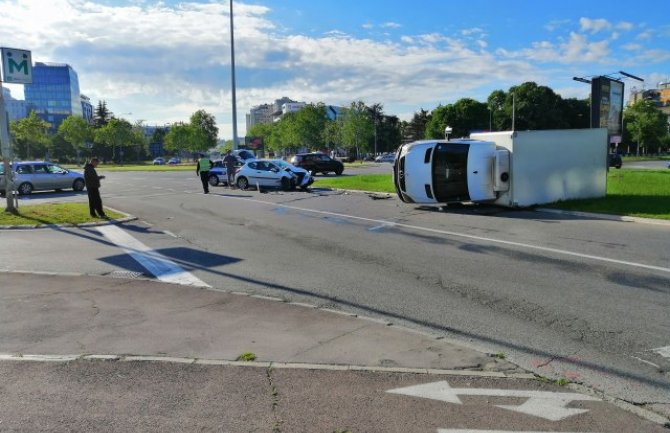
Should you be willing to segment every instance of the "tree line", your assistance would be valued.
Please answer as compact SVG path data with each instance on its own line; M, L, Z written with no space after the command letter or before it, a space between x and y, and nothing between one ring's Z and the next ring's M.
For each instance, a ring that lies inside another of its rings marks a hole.
M440 105L431 111L420 108L409 121L400 121L397 116L386 114L381 103L367 105L362 101L355 101L341 111L335 120L328 119L325 103L312 103L295 112L285 114L280 120L271 124L255 124L246 134L251 137L262 137L267 151L275 153L289 154L302 149L315 150L344 150L351 155L377 154L394 151L400 144L423 139L443 139L446 125L452 128L451 137L465 137L476 131L525 130L588 128L590 124L590 99L563 98L548 87L530 81L506 90L494 90L484 103L471 98L462 98L452 104ZM32 111L28 117L10 123L14 153L18 159L28 159L47 155L61 161L78 161L79 157L95 155L106 161L122 162L147 160L150 156L149 143L161 143L167 152L189 152L194 154L215 148L218 141L218 129L214 116L204 110L195 111L187 122L180 122L155 130L152 137L145 137L142 122L131 123L115 116L108 109L104 101L100 101L94 111L93 125L77 115L66 118L55 133L50 131L51 125L41 119ZM625 108L623 141L619 148L632 153L656 153L670 149L670 136L666 116L650 101L642 100Z
M214 116L203 110L196 111L191 117L188 123L181 122L162 128L157 128L151 137L145 136L143 122L139 121L132 124L127 120L116 116L108 109L105 101L100 101L95 109L92 124L80 116L69 115L53 133L51 123L41 120L33 110L26 118L10 122L10 130L12 138L13 153L17 159L53 158L63 162L79 161L92 156L96 156L106 162L122 163L132 161L142 161L150 158L149 143L161 143L165 150L173 152L187 151L194 153L203 152L215 146L217 142L218 130Z

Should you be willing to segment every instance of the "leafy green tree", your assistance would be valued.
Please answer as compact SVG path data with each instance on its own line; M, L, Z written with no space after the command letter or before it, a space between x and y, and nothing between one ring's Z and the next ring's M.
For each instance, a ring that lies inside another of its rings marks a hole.
M584 99L569 98L562 100L562 109L564 122L566 128L576 129L585 128L590 128L590 98Z
M92 130L88 122L83 117L71 115L66 118L61 124L58 129L58 134L64 138L75 150L78 156L81 151L85 150L85 146L88 141L92 139Z
M425 134L427 138L444 138L444 131L446 126L450 126L452 129L451 137L464 137L469 135L473 131L489 129L489 111L487 105L470 98L464 98L459 100L455 103L444 106L440 106L433 110L432 115L426 126L426 132Z
M191 146L192 150L197 151L204 151L216 147L218 140L218 129L215 118L213 115L201 109L193 113L190 119L190 123L193 128L193 134Z
M341 129L341 135L345 148L355 150L356 155L360 155L362 151L369 151L369 144L374 135L374 123L370 116L368 108L362 101L351 102L350 107L346 110L340 121L342 122Z
M325 147L330 149L334 149L341 146L342 142L342 136L341 129L342 123L337 121L332 120L328 120L325 125L323 135Z
M326 109L324 104L309 104L297 111L291 123L291 127L296 129L294 133L298 144L313 150L317 150L323 148L325 144L324 132L327 119L326 114Z
M19 120L10 122L10 128L11 134L15 141L14 151L17 156L22 159L31 159L33 155L45 155L49 150L50 138L48 132L51 124L38 117L34 110L27 117Z
M496 90L491 93L487 99L487 105L491 112L490 111L491 129L494 131L507 130L511 129L511 117L505 112L505 103L507 99L507 94L501 90Z
M401 142L401 123L397 116L391 115L383 115L379 124L377 133L378 137L378 152L388 152L395 151Z
M545 86L539 86L533 82L526 82L518 86L514 86L510 88L505 101L505 111L511 120L513 107L515 108L514 121L516 130L534 130L563 129L567 127L567 122L563 119L562 102L562 98L551 89Z
M171 126L164 139L165 149L171 151L191 150L191 141L194 133L194 129L192 125L180 123Z
M136 132L131 124L127 120L123 119L112 118L109 122L100 128L95 130L94 135L96 141L111 148L112 152L112 160L121 163L123 154L123 148L135 144L138 138Z
M641 100L626 108L624 112L624 127L632 139L636 144L637 154L644 153L654 153L659 151L663 139L667 134L668 129L667 118L655 105L652 101L645 100Z

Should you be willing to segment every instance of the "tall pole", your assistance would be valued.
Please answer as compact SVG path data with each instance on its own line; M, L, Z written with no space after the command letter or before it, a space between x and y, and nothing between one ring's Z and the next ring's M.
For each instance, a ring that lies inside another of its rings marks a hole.
M1 84L0 87L0 141L2 152L4 168L6 202L7 206L5 210L7 212L15 213L16 209L14 205L14 201L11 164L11 145L8 124L8 118L5 106L4 98Z
M230 34L231 56L232 97L232 106L233 140L233 150L238 148L237 122L236 107L236 88L235 65L234 35L233 6L233 0L230 0Z
M512 131L516 130L515 129L515 95L516 94L512 93L513 102L512 113Z

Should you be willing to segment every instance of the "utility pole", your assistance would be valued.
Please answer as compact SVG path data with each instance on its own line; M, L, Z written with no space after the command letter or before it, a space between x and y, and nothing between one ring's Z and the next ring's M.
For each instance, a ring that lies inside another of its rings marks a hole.
M235 65L234 35L233 5L233 0L230 0L230 33L231 55L231 70L232 92L232 106L233 148L235 151L238 147L237 123L236 106L236 88Z

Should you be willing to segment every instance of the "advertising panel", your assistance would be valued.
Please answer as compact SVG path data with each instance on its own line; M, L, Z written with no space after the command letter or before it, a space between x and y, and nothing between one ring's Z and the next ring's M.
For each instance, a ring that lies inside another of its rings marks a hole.
M591 112L592 119L591 126L595 128L607 128L610 143L615 142L620 139L622 132L622 120L623 106L624 86L623 82L605 77L597 77L592 80L592 89Z

